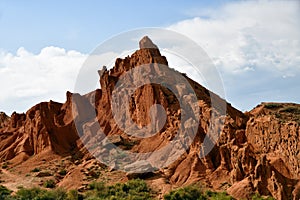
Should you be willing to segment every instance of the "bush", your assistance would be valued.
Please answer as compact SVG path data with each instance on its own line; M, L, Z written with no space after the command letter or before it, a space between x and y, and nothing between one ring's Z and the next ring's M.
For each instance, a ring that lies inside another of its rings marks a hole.
M225 192L213 192L208 190L207 192L206 190L206 196L211 200L233 200L234 198L230 196Z
M2 164L2 169L7 169L9 164L10 163L6 162Z
M49 179L51 180L47 180L44 184L44 187L47 188L55 188L56 183L55 182L53 179Z
M67 172L65 169L63 169L59 171L58 174L64 176L68 173Z
M165 195L164 194L164 199L167 200L202 200L206 200L207 198L202 192L200 188L195 186L188 186L186 187L180 188L176 190L174 190L169 193Z
M88 188L91 190L101 191L105 189L105 184L102 182L92 182L91 185L90 183Z
M16 199L23 200L27 200L31 199L33 200L40 199L39 197L43 196L46 191L39 188L35 188L37 187L29 189L22 188L19 190L17 192L15 196Z
M83 196L80 194L79 194L77 190L70 190L67 195L67 200L83 200Z
M259 194L255 193L257 194L255 194L250 198L253 200L276 200L272 197L263 197Z
M57 188L57 189L50 191L47 192L49 197L53 198L55 200L63 200L67 199L67 193L64 189L60 188Z
M279 111L283 112L296 114L300 114L300 108L291 106L284 108Z
M1 199L6 199L6 197L11 196L9 195L13 192L12 191L8 189L4 186L0 185L0 199L3 200Z
M61 188L56 189L51 191L44 190L39 188L31 188L29 189L21 188L16 194L13 198L13 199L22 200L63 200L67 199L67 194L65 190Z
M144 180L136 179L135 180L131 180L126 183L118 183L114 185L108 186L104 186L106 185L102 182L95 182L89 185L89 189L92 190L86 194L86 198L90 200L93 199L116 199L120 200L131 199L151 199L151 192Z
M201 188L198 186L192 185L186 187L180 188L176 190L174 190L169 193L165 195L164 194L164 199L167 200L212 200L233 200L233 197L229 196L226 192L213 192L209 190L207 190L204 194Z
M277 109L281 107L283 107L279 104L274 103L270 103L263 106L268 109Z
M31 170L31 172L40 172L40 168L33 168L35 169Z

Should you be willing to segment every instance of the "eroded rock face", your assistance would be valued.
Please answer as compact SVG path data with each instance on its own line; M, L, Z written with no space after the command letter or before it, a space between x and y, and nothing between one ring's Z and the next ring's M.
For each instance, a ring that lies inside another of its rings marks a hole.
M9 118L4 112L0 112L0 128L6 127L8 124Z
M61 119L66 112L62 104L51 101L49 102L43 102L33 107L24 114L13 113L9 120L8 125L3 127L0 130L1 136L0 149L0 160L2 161L14 159L15 160L22 161L33 155L38 154L45 150L51 150L56 153L61 154L68 153L75 148L78 137L75 128L72 123L67 120L65 121ZM63 123L67 121L67 124Z
M299 141L300 131L299 122L296 122L297 118L293 119L289 119L286 117L279 116L284 114L293 115L294 111L296 116L298 114L295 112L300 112L300 106L295 104L276 104L272 103L266 104L266 103L258 106L250 112L250 119L247 124L246 133L248 143L252 145L257 153L262 154L268 154L269 158L272 162L276 168L288 177L295 178L299 178L300 174L300 139Z
M169 72L178 73L168 67L168 63L157 47L148 37L144 37L139 43L140 49L123 59L118 58L113 68L109 70L105 67L99 71L101 89L97 89L86 95L74 94L67 92L67 101L63 104L51 101L38 104L24 114L15 113L10 117L0 112L0 161L13 160L24 161L30 156L49 150L57 154L64 155L79 153L84 154L83 159L93 159L83 144L96 144L100 142L110 145L108 141L127 151L140 153L155 152L165 147L175 138L180 128L184 130L182 134L189 134L192 130L193 125L199 121L199 126L192 141L181 140L190 146L182 151L183 144L174 143L169 151L164 155L151 154L146 163L126 164L127 168L132 169L140 164L144 168L149 169L161 162L172 160L171 164L162 169L158 169L160 176L167 180L170 184L179 186L201 181L208 187L220 190L226 190L236 198L249 198L253 193L258 192L264 195L271 195L278 199L290 199L299 197L299 170L300 150L298 111L299 105L288 105L294 107L284 111L287 105L278 104L277 108L266 108L264 103L245 115L216 95L181 73L196 95L196 103L189 105L191 110L195 107L199 108L199 120L192 117L186 119L182 117L188 113L182 113L180 101L193 99L193 93L183 84L173 84L181 97L177 98L168 88L166 84L174 82L174 77L166 76ZM113 95L116 91L122 97L129 93L123 89L132 86L131 77L125 76L130 72L136 81L151 82L153 77L141 75L154 73L162 80L161 84L146 84L133 90L127 108L119 110L124 115L114 116L112 109L113 103L125 101L121 98L115 99ZM137 128L133 135L124 134L124 127L130 127L130 123L123 118L125 114L129 115L132 122L140 128L154 123L154 127L160 127L159 131L150 137L142 138ZM209 131L211 127L214 133L220 136L213 148L207 155L201 156L205 151L202 146L203 141ZM151 116L160 111L158 107L153 108L153 105L160 105L165 111L165 118L154 122ZM114 150L110 148L99 149L103 156L109 156ZM126 80L122 86L117 88L119 82L124 76ZM226 116L220 111L224 105L227 109ZM115 161L112 165L117 168L120 163ZM99 135L99 127L105 135ZM121 127L117 120L124 122ZM215 103L212 109L212 97ZM139 73L134 69L142 69ZM67 178L73 175L69 172ZM285 111L292 111L292 114Z

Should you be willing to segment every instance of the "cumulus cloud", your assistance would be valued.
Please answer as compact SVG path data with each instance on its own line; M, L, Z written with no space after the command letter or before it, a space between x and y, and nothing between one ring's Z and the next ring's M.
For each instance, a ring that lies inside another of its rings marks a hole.
M300 3L297 1L243 1L239 2L232 2L225 5L214 10L192 10L193 18L175 23L168 28L174 30L188 36L199 44L205 50L221 73L223 78L227 96L238 107L244 109L248 109L256 105L259 100L273 101L300 101L300 95L298 94L300 82L300 18ZM282 89L287 86L289 89Z
M299 2L295 1L245 1L241 2L228 4L216 10L208 12L205 18L197 17L187 20L181 21L169 27L171 29L182 33L192 38L202 46L213 60L217 66L234 73L257 67L267 68L265 67L276 68L287 73L287 69L300 68L300 43L299 39L300 27L300 13Z
M27 110L30 107L41 101L48 101L51 99L57 101L65 101L65 92L68 90L72 91L74 89L74 85L78 72L86 57L86 55L76 51L66 51L65 49L51 46L43 48L39 54L33 54L22 47L18 49L15 55L4 51L0 51L0 85L1 89L0 104L0 109L10 113L14 111L23 112Z
M234 1L214 9L201 8L190 11L192 18L178 22L168 27L189 37L198 43L207 53L219 71L224 83L227 100L240 109L249 110L261 101L287 101L300 102L300 19L300 3L296 1ZM85 63L88 56L77 51L66 51L65 49L51 46L43 48L40 53L34 54L21 47L15 54L10 53L0 50L0 85L1 89L0 104L0 109L10 113L15 110L19 112L23 112L40 101L47 101L51 99L63 102L65 98L65 92L69 90L73 91L77 75L82 65L92 66L92 70L96 67L107 63L98 63L99 59L91 58ZM202 83L210 77L199 77L189 63L172 54L175 49L164 49L164 45L158 43L162 49L162 53L166 55L171 66ZM94 88L94 83L98 84L96 79L98 75L93 72L93 76L88 76L87 82L91 81L90 85ZM117 57L120 53L109 52L105 58ZM89 88L78 88L86 92ZM156 38L152 38L155 43ZM120 43L120 47L125 44Z

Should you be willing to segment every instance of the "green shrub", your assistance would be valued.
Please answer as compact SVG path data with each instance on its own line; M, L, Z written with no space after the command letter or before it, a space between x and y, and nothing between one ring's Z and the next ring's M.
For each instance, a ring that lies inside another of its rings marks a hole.
M64 176L68 173L67 172L65 169L63 169L59 171L58 174Z
M284 112L296 114L300 114L300 108L292 106L288 106L288 107L281 109L280 112Z
M83 200L83 196L80 194L79 194L77 190L70 190L67 195L67 200Z
M12 191L8 189L4 186L0 185L0 200L5 199L9 196L11 196L9 195L13 192Z
M40 172L40 168L33 168L35 169L31 170L31 172Z
M93 183L89 184L88 189L92 190L101 191L105 189L105 184L102 182L91 182Z
M193 186L188 186L186 187L180 188L176 190L174 190L169 193L165 195L164 194L164 199L167 200L201 200L205 200L207 199L204 195L199 187Z
M268 197L270 196L267 197L264 197L259 194L255 193L257 194L255 194L250 198L253 200L276 200L272 197Z
M283 107L279 104L274 103L270 103L263 106L268 109L277 109L281 107Z
M206 192L206 196L211 200L233 200L234 198L230 196L225 192L213 192L209 190L207 191Z
M55 188L56 183L55 182L53 179L51 179L47 180L44 184L44 187L47 188Z
M46 192L46 194L49 194L47 195L55 200L63 200L67 199L67 195L68 195L66 191L65 190L61 188L57 188L57 189L50 191Z
M43 196L46 191L39 188L33 187L35 188L28 189L22 188L18 190L15 196L16 199L21 200L28 200L30 199L35 200L39 199L40 200L40 197Z
M230 196L225 192L215 192L208 190L204 192L202 191L201 187L194 185L193 185L181 188L174 190L169 193L165 195L164 194L164 199L167 200L233 200L234 198Z
M12 199L21 200L63 200L67 199L67 194L65 190L61 188L58 188L54 190L49 191L38 188L29 188L31 189L20 188L22 189L18 190L16 194Z
M89 189L92 190L86 194L86 199L92 200L99 199L118 199L116 200L135 199L137 200L142 199L151 199L151 192L144 180L136 179L135 180L131 180L126 183L118 183L114 185L108 186L104 186L106 185L102 182L95 182L89 185Z
M10 163L6 162L2 164L2 169L7 169L9 164Z

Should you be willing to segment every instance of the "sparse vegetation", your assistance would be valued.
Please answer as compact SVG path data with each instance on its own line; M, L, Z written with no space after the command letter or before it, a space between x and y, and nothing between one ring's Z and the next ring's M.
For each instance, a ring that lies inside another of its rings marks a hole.
M36 188L27 189L23 188L19 189L14 197L15 197L15 199L25 200L30 199L39 199L45 192L45 191L39 188L38 188L34 187Z
M299 104L287 103L265 103L264 106L264 108L270 109L274 116L278 119L280 123L284 123L288 122L293 121L299 124L300 124L300 106Z
M33 168L35 169L31 170L31 172L40 172L40 168Z
M50 190L43 189L35 187L33 188L25 188L21 187L13 196L11 191L5 187L0 185L0 200L85 200L108 200L106 199L115 200L142 200L153 199L155 198L155 194L147 185L145 181L139 179L135 179L129 181L125 183L117 183L113 185L106 185L102 182L95 182L91 183L88 187L88 191L84 194L79 193L77 190L71 190L68 192L62 188L58 188ZM204 191L201 186L193 185L180 188L172 191L163 196L165 200L233 200L233 197L229 196L226 192L214 192L210 190ZM253 200L275 200L271 197L264 197L258 194L254 194L251 198Z
M208 190L204 192L203 191L200 186L192 185L194 186L189 186L177 189L178 190L174 190L169 193L165 195L164 194L164 199L167 200L212 200L233 200L233 197L229 196L226 192L215 192Z
M272 197L268 197L270 196L267 197L264 197L256 193L257 194L255 194L250 198L253 200L276 200Z
M122 199L124 200L129 199L152 199L152 193L145 182L144 181L139 179L134 179L136 180L131 180L126 183L118 183L114 185L108 186L104 186L106 185L102 182L95 182L89 185L89 187L90 191L86 194L86 199L119 199L117 200Z
M4 162L2 165L2 169L7 169L9 164L8 162Z
M85 175L87 180L91 181L94 180L98 179L101 174L101 171L99 169L93 168L88 168L87 171L84 172Z
M213 200L233 200L234 198L230 196L225 192L213 192L209 190L208 190L204 193L207 195L205 195L208 199Z
M165 195L164 194L164 199L167 200L203 200L207 199L204 195L202 191L199 187L195 186L188 186L186 187L180 188L176 190L174 190L169 193Z
M63 169L59 171L58 174L62 176L65 176L67 174L67 170Z
M17 191L16 195L13 196L9 199L14 200L30 200L28 199L37 200L63 200L67 199L67 193L64 189L60 188L58 188L54 190L49 191L38 188L34 188L28 189L23 188L18 191Z
M9 195L13 192L12 191L1 185L0 186L0 199L2 199L0 200L5 199L9 196L11 196Z
M300 108L293 106L288 106L288 107L281 109L280 112L285 112L295 114L300 114Z
M282 105L280 109L276 110L275 113L274 112L276 118L279 119L280 122L283 123L290 121L294 121L300 124L300 106L296 104L289 104L284 106Z
M70 190L67 195L67 200L83 200L83 195L78 193L78 191L76 190Z
M56 184L54 180L52 179L47 180L44 184L44 187L47 188L55 188Z
M277 109L282 107L282 105L274 103L269 103L263 106L266 108L269 109Z

